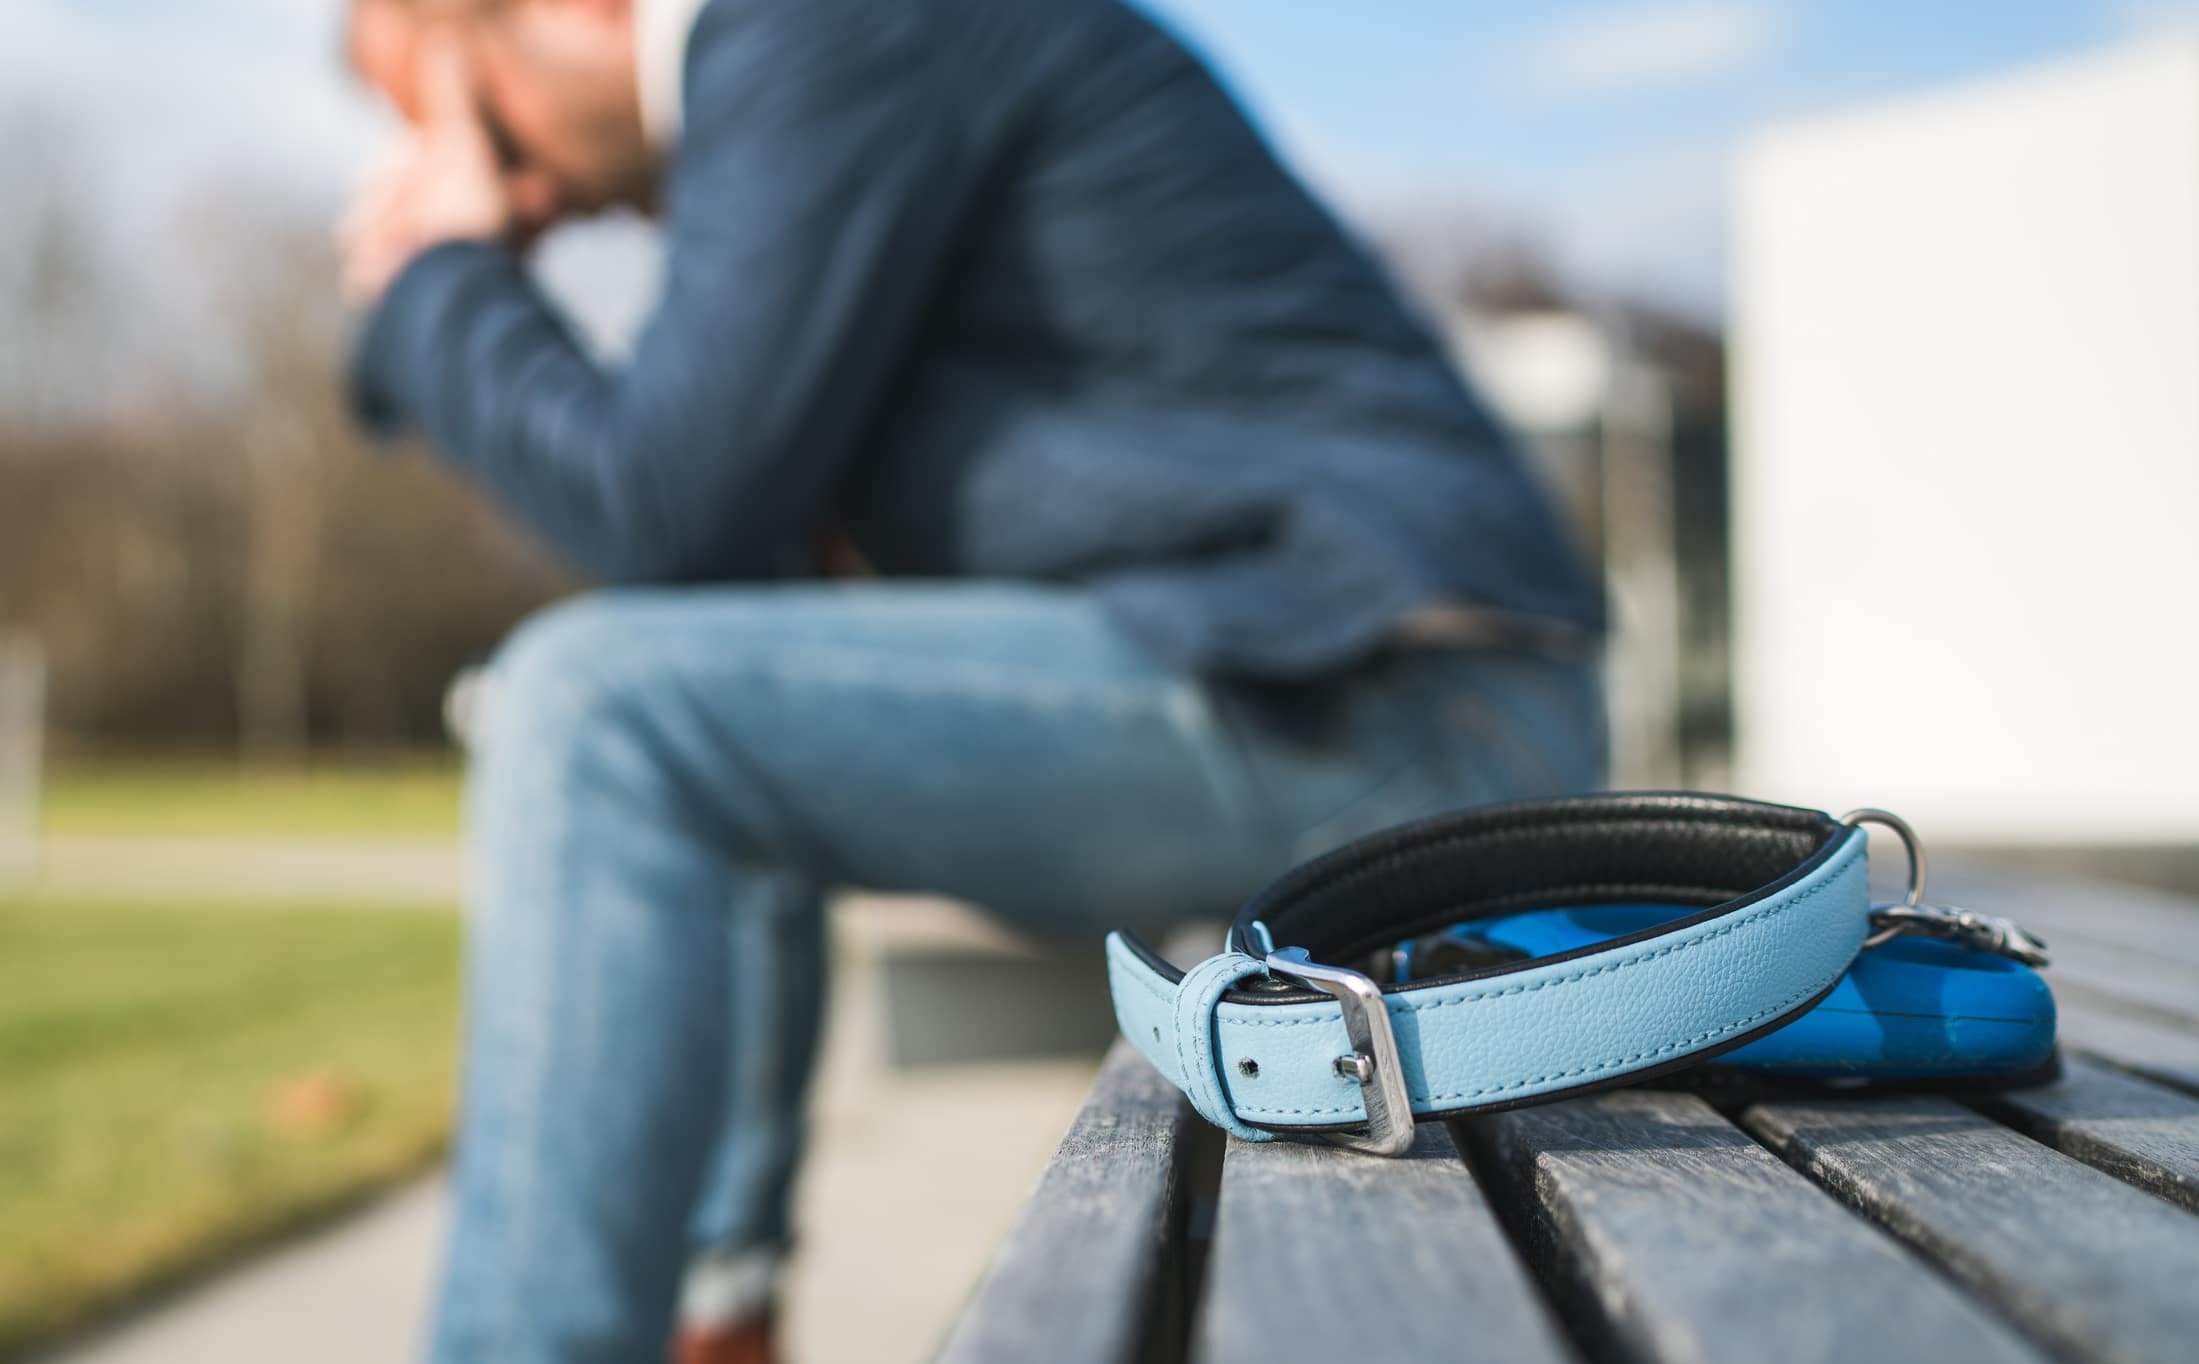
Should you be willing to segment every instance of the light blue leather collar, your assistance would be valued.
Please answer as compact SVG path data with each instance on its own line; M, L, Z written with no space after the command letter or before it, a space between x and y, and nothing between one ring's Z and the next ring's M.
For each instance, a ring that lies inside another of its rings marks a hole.
M1219 1127L1251 1141L1284 1132L1327 1133L1380 1150L1410 1144L1410 1120L1380 1112L1386 1083L1418 1119L1550 1100L1694 1063L1742 1044L1801 1015L1835 984L1860 950L1869 920L1864 833L1821 812L1687 793L1628 793L1470 809L1374 836L1297 869L1244 907L1226 951L1181 974L1129 933L1112 933L1106 946L1117 1022L1128 1038ZM1380 1008L1353 1013L1353 995L1265 958L1270 944L1305 946L1313 962L1344 965L1447 924L1536 907L1648 900L1706 906L1701 913L1578 951L1380 989ZM1379 1031L1384 1017L1396 1052L1386 1075Z

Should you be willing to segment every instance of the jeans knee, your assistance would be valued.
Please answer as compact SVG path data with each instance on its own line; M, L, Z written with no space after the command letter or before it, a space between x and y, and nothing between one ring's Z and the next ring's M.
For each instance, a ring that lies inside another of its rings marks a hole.
M486 674L479 725L481 761L494 765L527 755L565 751L617 727L624 712L623 694L631 685L629 663L634 630L616 597L598 594L568 599L543 609L521 623L499 648Z

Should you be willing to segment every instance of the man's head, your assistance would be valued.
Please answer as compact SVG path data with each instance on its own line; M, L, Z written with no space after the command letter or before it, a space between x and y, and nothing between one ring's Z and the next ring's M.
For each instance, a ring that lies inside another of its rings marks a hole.
M430 43L449 42L462 53L484 124L498 144L522 218L534 219L625 205L646 208L654 197L660 162L643 129L635 57L632 0L353 0L348 50L354 68L416 125L423 118L423 56Z

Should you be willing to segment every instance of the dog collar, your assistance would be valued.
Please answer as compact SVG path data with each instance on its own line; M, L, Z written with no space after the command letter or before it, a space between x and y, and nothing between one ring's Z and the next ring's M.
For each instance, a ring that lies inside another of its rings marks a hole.
M1213 1123L1248 1141L1301 1132L1390 1156L1410 1148L1415 1121L1550 1101L1679 1069L1740 1046L1793 1020L1831 991L1870 932L1864 831L1821 811L1701 794L1645 792L1480 806L1376 833L1292 870L1246 904L1234 920L1225 951L1182 973L1127 931L1107 938L1111 992L1120 1029ZM1701 912L1581 949L1390 986L1343 965L1453 924L1531 909L1643 901L1702 906Z

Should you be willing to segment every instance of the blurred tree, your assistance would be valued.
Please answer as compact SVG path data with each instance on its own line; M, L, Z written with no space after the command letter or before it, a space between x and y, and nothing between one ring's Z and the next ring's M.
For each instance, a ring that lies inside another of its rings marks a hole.
M364 746L427 743L440 737L440 691L456 668L487 650L523 613L572 586L465 489L429 462L372 451L351 424L340 384L346 320L336 302L326 230L281 193L235 184L199 196L161 237L201 287L186 292L184 342L161 345L146 301L88 223L98 215L75 181L53 173L0 213L0 315L28 320L0 337L0 623L24 626L45 641L52 659L53 718L66 735L90 741L236 747L252 759L291 759L331 740Z
M229 342L248 377L223 424L234 444L244 548L237 588L233 670L240 748L247 761L294 761L304 757L310 742L308 675L311 626L308 614L321 561L324 468L352 441L330 373L340 352L341 321L329 283L337 270L324 238L296 224L264 221L263 197L230 191L208 199L188 219L183 233L214 283L214 315L228 321Z
M9 300L9 325L0 331L0 410L9 414L11 426L47 433L90 410L98 395L121 371L130 338L110 331L116 299L110 276L103 267L100 227L106 216L71 139L37 113L19 112L0 120L0 143L11 184L5 212L0 214L0 296Z

